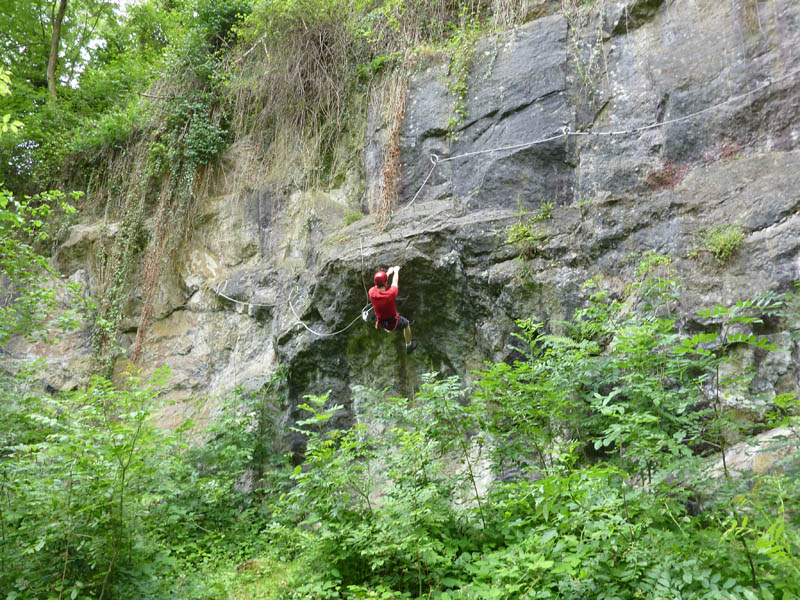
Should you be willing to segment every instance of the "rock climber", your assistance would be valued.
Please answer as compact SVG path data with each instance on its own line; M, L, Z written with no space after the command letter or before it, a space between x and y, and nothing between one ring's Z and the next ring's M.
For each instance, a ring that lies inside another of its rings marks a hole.
M376 329L380 327L385 331L391 333L397 330L403 330L407 354L412 353L418 343L411 340L411 332L409 320L398 314L396 306L396 299L398 295L399 272L400 266L394 266L385 271L379 271L375 273L374 278L375 285L369 290L368 295L373 307L376 320L375 325ZM390 274L393 276L391 285L387 285Z

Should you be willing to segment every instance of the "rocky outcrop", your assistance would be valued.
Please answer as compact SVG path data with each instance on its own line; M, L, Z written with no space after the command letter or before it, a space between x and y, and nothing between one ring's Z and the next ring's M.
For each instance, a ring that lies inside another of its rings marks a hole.
M165 293L142 358L147 370L165 363L173 369L172 392L177 398L220 394L237 386L260 388L280 363L289 369L290 417L303 394L332 391L338 402L349 406L354 385L389 387L401 394L413 393L421 373L434 371L466 377L485 361L512 358L515 318L532 317L554 328L584 302L583 281L602 273L609 288L621 292L642 252L649 250L671 255L685 286L680 305L688 328L703 326L692 316L700 308L753 295L762 290L788 291L800 275L800 72L800 5L793 1L627 0L604 5L589 13L551 14L477 44L463 119L453 121L454 99L446 89L447 65L433 63L411 77L399 143L402 181L399 204L384 225L372 213L350 224L353 211L376 204L365 201L364 190L379 190L387 124L373 110L365 147L366 180L353 173L341 188L325 192L293 192L267 185L245 194L222 194L205 199L173 293ZM406 358L399 336L381 334L359 320L373 270L393 264L402 265L400 311L411 318L418 351ZM792 359L774 362L758 381L759 392L784 391L800 387L797 344L784 332L766 329ZM94 275L80 253L103 237L95 225L76 227L57 257L66 276L85 269L90 287ZM701 243L702 232L720 224L739 224L745 236L740 248L723 265ZM509 226L531 216L552 202L552 217L536 224L537 242L526 248L507 242ZM72 359L86 355L85 338L59 351ZM30 351L20 344L13 350L20 356ZM127 343L136 336L132 318Z
M726 450L724 463L721 457L710 464L706 471L707 477L711 480L721 479L727 475L760 475L790 471L792 468L796 468L798 441L798 432L790 428L781 427L770 430L757 435L751 439L734 445Z

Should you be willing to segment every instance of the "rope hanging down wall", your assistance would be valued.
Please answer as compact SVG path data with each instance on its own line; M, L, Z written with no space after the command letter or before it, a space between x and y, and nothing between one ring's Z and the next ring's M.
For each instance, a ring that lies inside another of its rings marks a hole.
M478 155L501 152L521 150L571 136L619 136L630 135L676 123L683 122L694 118L757 93L781 81L793 78L800 74L800 69L774 79L769 79L754 89L731 97L717 104L683 116L638 127L628 129L601 131L571 131L568 126L564 126L560 133L536 140L505 146L469 152L453 156L442 158L431 152L430 156L431 168L427 175L410 202L394 212L398 213L413 205L439 165L445 162L459 160ZM314 335L320 337L330 337L341 334L351 328L362 317L361 313L372 305L368 303L360 312L358 316L342 329L329 333L316 331L307 326L299 317L291 302L294 289L288 300L288 304L297 322ZM210 288L219 296L237 304L258 307L271 307L272 305L259 304L237 300L226 295L215 288ZM361 251L363 271L363 245Z
M361 310L358 317L354 319L348 325L341 329L330 333L316 331L310 328L300 319L291 302L294 291L294 289L288 298L288 304L297 322L314 335L321 337L330 337L342 333L352 327L358 320L363 318L362 316L363 312L371 308L371 304L367 304ZM220 290L212 286L212 290L216 295L236 304L251 307L265 307L270 308L274 306L272 305L255 303L247 301L243 301L235 299L219 291Z

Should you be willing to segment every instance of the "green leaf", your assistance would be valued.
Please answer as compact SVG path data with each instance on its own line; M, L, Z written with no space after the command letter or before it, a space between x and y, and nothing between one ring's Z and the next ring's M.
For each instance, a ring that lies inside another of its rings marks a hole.
M549 529L542 534L540 538L540 544L542 545L546 544L555 537L558 533L556 529Z

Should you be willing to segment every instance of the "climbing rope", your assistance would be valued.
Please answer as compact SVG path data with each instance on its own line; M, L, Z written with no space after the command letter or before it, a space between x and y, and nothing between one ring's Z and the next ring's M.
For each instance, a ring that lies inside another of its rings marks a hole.
M409 203L403 208L407 208L411 206L415 201L424 187L427 183L440 161L439 157L435 154L431 153L430 159L432 166L427 176L420 187L417 192Z
M371 303L364 306L357 317L351 321L348 325L341 329L330 333L318 332L312 329L302 321L295 310L291 302L294 291L294 289L288 300L288 304L297 322L301 325L308 331L314 335L320 337L330 337L341 334L346 331L358 321L363 319L363 313L368 310L368 307L371 308Z
M248 301L243 301L232 298L219 291L216 287L211 287L212 291L217 295L229 301L237 304L242 305L257 307L265 307L270 308L274 305L253 303ZM223 288L227 286L228 281L226 281Z
M337 335L346 331L354 325L359 319L363 319L364 312L369 312L372 308L371 303L366 305L359 311L359 315L345 327L339 330L329 333L316 331L312 329L301 320L290 301L295 291L293 290L289 297L288 304L297 322L305 328L309 332L319 337L329 337ZM242 305L258 307L271 307L274 305L261 304L238 300L230 297L221 292L215 287L210 288L219 296L234 303Z
M362 285L364 289L366 295L369 300L369 294L364 278L364 272L365 270L364 263L363 240L360 236L359 239L360 245L361 267L361 273Z
M794 77L800 74L800 69L774 79L767 79L766 82L752 90L729 98L719 103L681 117L629 129L592 132L594 131L571 131L568 126L562 127L561 133L537 140L506 146L469 152L449 157L442 158L433 153L429 154L432 166L425 179L409 203L400 208L397 213L413 205L433 174L438 165L445 162L463 159L476 155L524 149L571 136L620 136L633 134L689 120L696 117L761 91L774 84Z
M366 320L368 314L373 308L370 301L359 311L359 315L352 320L348 325L341 329L330 333L316 331L310 328L299 316L295 310L291 302L295 290L293 289L289 297L288 302L289 307L295 318L297 323L301 325L308 331L314 335L320 337L331 337L343 333L352 327L359 319ZM230 297L223 293L216 287L211 287L215 294L231 302L241 305L257 307L271 307L274 305L261 304L238 300ZM362 268L361 278L367 298L369 299L368 291L363 276L364 264L363 241L360 239L360 249ZM226 287L228 282L226 281L223 287Z
M312 329L301 320L290 301L295 291L293 290L289 297L288 304L297 322L305 328L309 332L319 337L331 337L342 333L352 327L359 319L363 319L364 312L369 312L372 308L370 303L366 305L359 311L359 315L345 327L332 333L319 332ZM261 304L238 300L230 297L221 292L216 288L212 286L212 290L217 295L231 302L242 305L257 307L273 307L273 305Z

